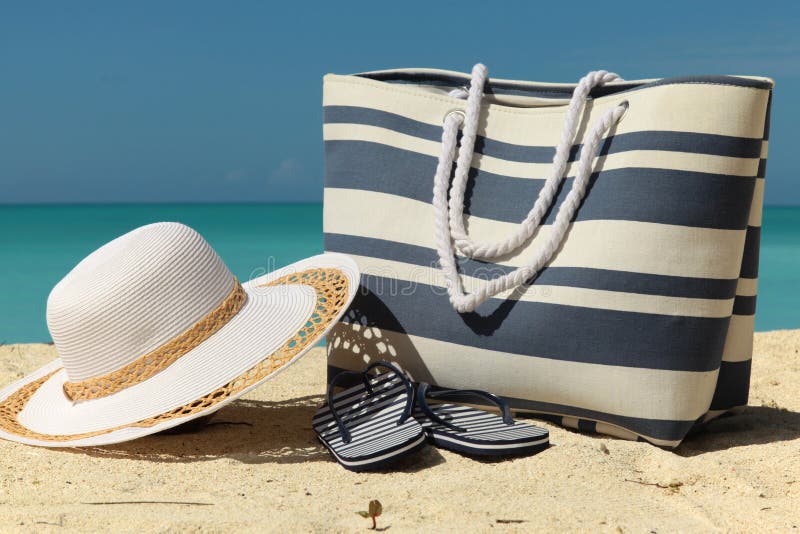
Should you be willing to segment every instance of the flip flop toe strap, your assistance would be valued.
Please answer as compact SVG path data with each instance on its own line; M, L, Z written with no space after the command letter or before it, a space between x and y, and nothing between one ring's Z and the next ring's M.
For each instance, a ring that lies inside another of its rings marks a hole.
M414 389L409 379L400 369L388 362L382 361L372 363L361 372L353 371L344 371L338 374L333 378L328 386L327 395L327 403L332 416L337 425L343 443L349 444L352 440L351 434L335 407L334 400L334 390L337 384L347 377L359 376L362 380L366 391L368 395L373 394L373 386L371 382L371 371L377 368L382 368L387 369L393 374L399 377L405 388L407 397L406 404L397 425L402 425L412 414L414 403Z
M507 425L513 425L514 421L508 404L501 398L491 393L481 390L445 390L431 391L429 384L422 382L418 385L417 394L419 406L425 415L433 421L458 432L467 432L466 428L460 427L441 417L433 411L427 403L427 399L437 399L449 397L459 397L470 396L483 398L489 401L500 409L503 422Z

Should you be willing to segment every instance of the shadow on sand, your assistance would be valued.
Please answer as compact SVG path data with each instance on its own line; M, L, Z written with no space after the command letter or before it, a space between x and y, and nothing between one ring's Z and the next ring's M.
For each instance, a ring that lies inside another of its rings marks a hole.
M201 418L161 433L127 442L99 447L79 447L65 450L94 457L142 460L163 463L186 463L228 458L247 464L277 463L286 464L316 461L334 462L328 452L318 441L311 427L312 416L325 399L320 394L281 401L268 401L240 399L207 418ZM414 472L443 463L444 459L432 446L393 465L391 472Z
M711 421L694 434L690 435L675 452L682 456L694 456L710 452L723 450L736 447L794 440L800 438L800 413L780 408L765 406L746 406L739 411Z
M320 394L281 401L267 401L240 399L225 407L211 417L199 419L161 433L118 444L99 447L82 447L70 449L75 452L100 457L135 459L158 462L191 462L211 460L223 457L237 460L246 463L292 463L330 459L328 453L318 442L310 424L313 414L324 399Z

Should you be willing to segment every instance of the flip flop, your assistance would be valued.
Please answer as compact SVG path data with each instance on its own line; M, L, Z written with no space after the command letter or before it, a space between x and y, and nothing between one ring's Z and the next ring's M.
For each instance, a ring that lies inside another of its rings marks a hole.
M549 430L513 420L510 409L504 400L490 393L479 390L445 390L431 391L429 384L420 383L417 390L417 407L414 416L424 429L430 441L439 447L470 455L485 456L507 456L532 454L549 446ZM501 416L464 405L445 403L428 404L427 399L437 400L448 397L453 397L459 400L470 397L478 397L495 405L500 409Z
M423 447L426 442L426 436L420 424L411 416L414 403L414 388L404 373L394 366L386 362L376 362L368 366L362 373L347 371L337 374L328 386L327 403L318 410L313 419L312 425L320 440L342 466L352 471L362 471L380 468ZM336 384L346 377L355 375L362 377L361 383L334 395L333 391ZM371 370L381 367L389 371L370 376Z

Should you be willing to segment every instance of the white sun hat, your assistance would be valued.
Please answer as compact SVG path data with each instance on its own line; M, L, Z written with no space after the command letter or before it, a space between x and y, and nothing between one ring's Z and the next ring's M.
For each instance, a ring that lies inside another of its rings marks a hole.
M159 432L216 411L283 370L316 344L346 311L358 287L359 273L356 264L347 256L329 253L311 257L241 285L206 241L193 229L178 223L156 223L136 229L108 243L82 260L52 291L47 302L47 321L59 358L0 391L0 438L41 446L64 447L112 444Z

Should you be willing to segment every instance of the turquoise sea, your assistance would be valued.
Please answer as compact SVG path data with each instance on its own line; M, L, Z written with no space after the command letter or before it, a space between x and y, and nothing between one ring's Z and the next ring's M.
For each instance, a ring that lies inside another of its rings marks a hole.
M198 230L211 244L241 280L322 251L322 208L320 204L155 205L40 205L0 206L0 337L0 343L41 342L50 340L45 321L46 299L51 288L82 258L106 242L140 225L157 221L180 221ZM760 331L800 327L800 207L766 207L764 214L761 247L761 264L756 328Z

